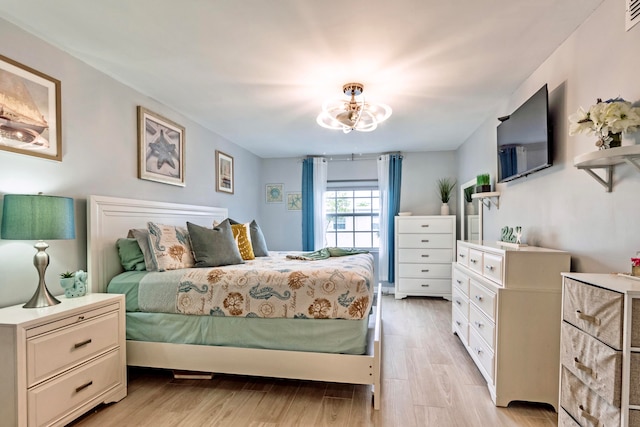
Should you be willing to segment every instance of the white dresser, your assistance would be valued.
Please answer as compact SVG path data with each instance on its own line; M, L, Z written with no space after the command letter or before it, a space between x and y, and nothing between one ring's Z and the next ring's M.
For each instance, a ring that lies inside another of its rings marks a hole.
M482 244L458 241L456 254L458 259L453 265L452 329L459 337L487 382L491 397L496 406L505 406L515 400L548 403L558 409L558 385L560 334L558 324L560 320L562 272L570 270L570 255L565 252L535 247L522 247L518 249L509 249L493 244Z
M0 309L0 356L3 366L0 370L0 424L8 426L35 426L64 425L101 403L118 401L126 396L125 304L123 295L103 294L90 294L83 297L68 299L59 296L61 303L51 307L26 309L19 305Z
M395 298L400 299L409 296L431 296L451 298L451 263L454 259L454 253L456 237L456 218L453 214L449 216L395 216Z
M566 426L640 426L640 281L611 274L563 273L563 283L560 390L559 424Z

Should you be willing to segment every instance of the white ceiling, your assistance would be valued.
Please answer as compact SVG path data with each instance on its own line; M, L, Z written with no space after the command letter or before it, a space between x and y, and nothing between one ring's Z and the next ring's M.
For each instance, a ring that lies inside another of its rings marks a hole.
M262 157L290 157L311 154L337 154L456 149L586 18L603 0L270 0L120 0L98 1L76 0L0 0L1 16L107 74L189 117L212 131ZM393 108L393 115L372 133L346 133L320 128L314 121L325 99L340 97L342 84L354 81L364 83L367 101L386 103Z

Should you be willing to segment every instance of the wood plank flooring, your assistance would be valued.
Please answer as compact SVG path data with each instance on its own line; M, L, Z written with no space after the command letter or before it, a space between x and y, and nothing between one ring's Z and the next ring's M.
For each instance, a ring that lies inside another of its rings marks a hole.
M557 426L557 415L549 405L513 402L507 409L494 406L483 378L457 337L451 333L451 303L444 300L417 297L398 300L386 295L383 299L383 367L382 410L373 411L369 386L225 375L216 375L210 380L177 380L167 371L129 368L128 396L117 404L103 405L74 422L72 426L119 426L270 426L397 426L402 427L447 426Z

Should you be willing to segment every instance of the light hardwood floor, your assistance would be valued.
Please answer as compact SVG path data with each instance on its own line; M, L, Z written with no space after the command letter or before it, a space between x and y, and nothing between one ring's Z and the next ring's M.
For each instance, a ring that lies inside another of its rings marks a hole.
M456 336L451 333L451 303L441 299L411 298L396 300L390 295L383 298L383 370L382 409L375 412L372 407L370 386L366 386L224 375L214 375L213 380L174 380L170 372L142 369L129 369L128 397L115 404L101 406L75 422L73 426L232 426L393 426L406 427L439 426L557 426L557 415L550 406L538 404L512 403L509 408L497 408L492 403L484 380Z

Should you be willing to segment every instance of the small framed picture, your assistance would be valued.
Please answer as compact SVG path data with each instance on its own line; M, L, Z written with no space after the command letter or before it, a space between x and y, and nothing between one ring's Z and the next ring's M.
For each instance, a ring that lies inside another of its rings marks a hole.
M284 198L283 189L284 185L282 184L266 184L266 203L284 203Z
M61 88L60 81L27 66L0 55L0 150L8 151L58 161L62 161L61 114Z
M300 211L302 208L302 199L301 192L287 192L287 210L294 211Z
M170 120L150 111L138 105L138 154L139 158L138 167L138 177L142 179L180 186L185 186L185 128Z
M220 151L216 150L215 154L216 158L216 191L232 194L234 193L234 158Z

